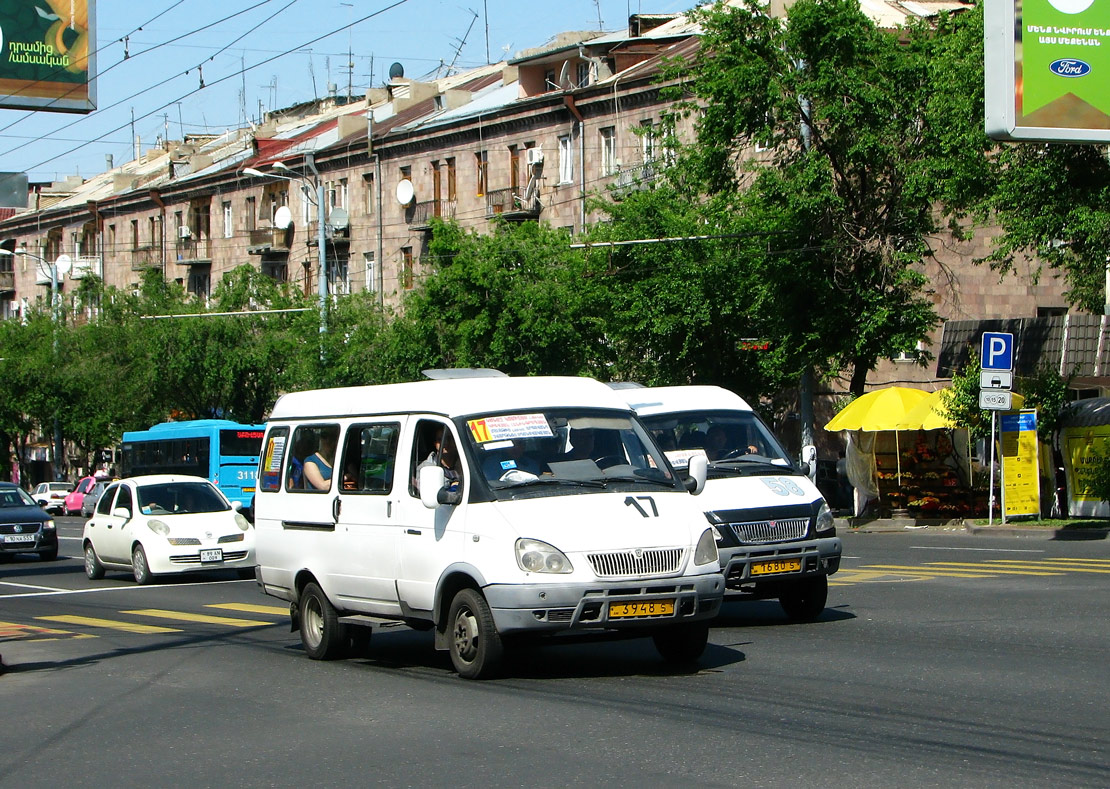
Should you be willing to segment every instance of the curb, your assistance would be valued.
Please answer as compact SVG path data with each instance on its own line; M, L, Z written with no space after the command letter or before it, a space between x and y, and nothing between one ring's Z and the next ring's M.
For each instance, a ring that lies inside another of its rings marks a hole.
M999 536L1063 540L1104 540L1110 538L1110 527L1099 528L1065 529L1025 528L1007 525L991 526L977 525L965 520L956 519L948 521L932 520L925 522L908 518L873 519L855 524L848 518L836 518L837 534L902 533L907 531L962 532L977 536Z

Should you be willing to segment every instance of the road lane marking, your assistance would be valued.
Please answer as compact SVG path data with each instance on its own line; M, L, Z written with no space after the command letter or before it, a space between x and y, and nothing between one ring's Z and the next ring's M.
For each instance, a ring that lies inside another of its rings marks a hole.
M937 567L936 574L941 572L952 573L952 577L959 577L966 573L979 572L993 574L1007 574L1041 576L1057 576L1065 574L1058 570L1039 571L1021 570L1011 570L989 566L983 564L947 562L937 562L921 566L879 565L867 565L867 567L874 568L896 569L907 572L917 572L930 573L935 572L929 568ZM979 577L990 577L987 575Z
M909 546L910 549L927 550L975 551L990 552L1041 553L1046 553L1041 549L1007 549L993 548L971 547L937 546Z
M1041 564L1036 565L1025 563L1021 563L1014 560L993 560L1004 567L1014 568L1037 569L1042 569L1046 567L1068 573L1079 573L1110 574L1110 567L1103 568L1083 566L1070 566L1066 564L1056 563L1051 565Z
M0 595L0 599L16 598L20 599L34 597L124 591L148 591L181 587L196 587L214 585L248 583L244 580L227 580L225 581L208 581L173 584L161 583L152 586L148 585L141 586L137 585L106 586L84 589L75 589L71 590L59 589L43 592L34 592ZM46 590L50 587L38 587Z
M212 608L237 611L249 613L266 614L285 617L289 615L290 611L288 606L284 607L242 603L220 603L218 604L206 604L205 608Z
M41 590L52 592L57 592L66 591L58 588L17 583L16 582L0 581L0 585L8 586L12 586L17 588L21 588Z
M235 627L246 627L269 626L276 623L269 621L261 621L215 616L197 613L156 609L138 609L119 612L123 614L156 618L178 621L225 625Z
M34 617L39 620L59 622L67 624L84 625L140 634L171 633L183 632L178 629L157 626L80 616L70 615L56 615L54 616Z

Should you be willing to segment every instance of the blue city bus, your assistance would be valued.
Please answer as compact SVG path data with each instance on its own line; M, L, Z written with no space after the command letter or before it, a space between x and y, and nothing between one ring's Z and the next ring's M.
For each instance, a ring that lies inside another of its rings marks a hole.
M220 489L230 502L240 502L244 510L250 510L255 491L255 480L265 425L243 425L228 420L206 419L160 423L144 431L127 431L122 436L122 476L135 476L149 474L188 474L207 478Z

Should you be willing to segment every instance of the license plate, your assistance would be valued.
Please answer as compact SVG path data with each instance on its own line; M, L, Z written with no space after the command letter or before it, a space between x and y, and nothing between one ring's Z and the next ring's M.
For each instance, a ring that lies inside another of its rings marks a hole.
M254 493L256 489L254 488L256 487L245 487L242 489L244 493Z
M793 560L773 561L755 562L751 564L750 571L750 575L767 575L784 573L797 572L801 570L801 559L791 559Z
M35 541L35 534L22 534L20 535L5 535L4 540L5 543L29 543Z
M200 560L202 563L215 562L222 562L223 558L222 549L200 550Z
M608 614L609 618L628 618L661 616L674 615L674 599L655 600L630 602L613 602L609 604Z

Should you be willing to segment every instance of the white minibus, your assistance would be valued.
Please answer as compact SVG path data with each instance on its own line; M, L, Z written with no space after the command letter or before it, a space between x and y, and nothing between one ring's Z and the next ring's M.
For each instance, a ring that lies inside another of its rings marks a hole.
M267 424L255 503L258 582L265 593L289 602L293 622L311 659L334 658L366 646L372 626L385 620L435 630L435 647L448 651L457 673L472 679L497 673L507 641L534 635L631 631L651 637L667 661L690 662L701 656L707 642L709 620L717 614L725 590L714 533L692 497L705 483L705 463L694 463L686 483L677 475L628 405L605 385L589 378L485 376L298 392L280 397Z

